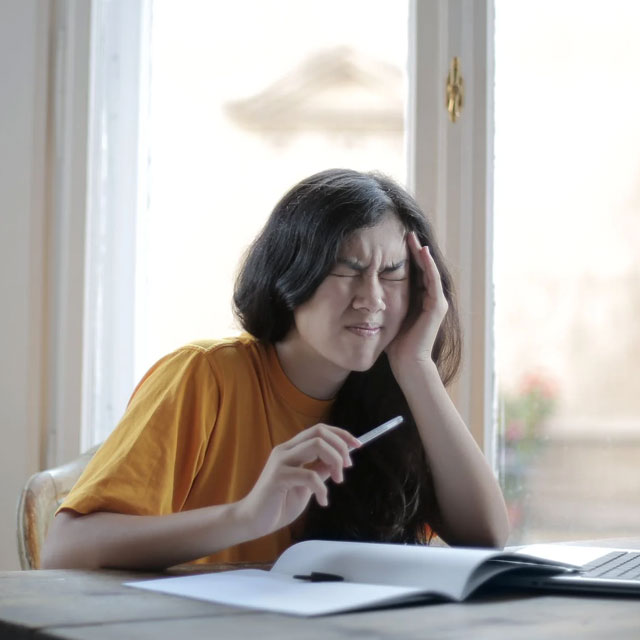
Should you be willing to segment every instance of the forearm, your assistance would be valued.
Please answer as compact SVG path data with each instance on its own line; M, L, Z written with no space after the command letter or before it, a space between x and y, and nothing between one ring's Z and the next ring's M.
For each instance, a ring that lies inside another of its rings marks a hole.
M64 511L55 518L43 549L42 568L163 568L209 555L217 551L269 534L290 524L302 514L312 495L321 504L326 504L326 481L330 477L337 482L343 481L343 468L351 465L350 449L359 447L358 439L345 430L320 423L302 431L289 440L274 447L257 481L249 493L237 502L159 516L139 516L102 512L80 515Z
M158 569L193 560L245 541L250 537L238 504L234 503L159 516L140 516L101 512L84 515L62 512L55 518L43 549L42 568L117 568Z
M422 363L411 371L405 370L400 383L417 425L426 453L432 474L442 527L438 532L447 542L460 545L503 546L508 536L509 528L505 505L501 490L482 452L471 435L442 384L434 363Z

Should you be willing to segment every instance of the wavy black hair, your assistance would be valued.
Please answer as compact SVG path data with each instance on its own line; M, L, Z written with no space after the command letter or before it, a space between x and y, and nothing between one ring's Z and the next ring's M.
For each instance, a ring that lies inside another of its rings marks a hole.
M354 231L374 226L390 213L396 216L407 230L416 232L420 243L429 247L440 273L444 294L449 306L435 342L432 355L444 384L451 382L459 368L461 353L461 334L452 278L439 248L431 225L413 197L391 179L379 173L363 173L346 169L331 169L313 175L294 186L277 204L261 232L249 249L236 281L234 293L234 310L244 329L261 341L275 343L283 339L294 325L293 310L311 298L335 264L341 245ZM330 423L347 429L357 436L395 415L403 414L406 424L378 441L353 454L355 463L341 485L330 484L329 507L320 508L313 500L305 515L301 538L315 538L399 542L427 542L431 531L438 529L439 511L423 446L406 400L383 353L368 371L350 373L332 404ZM411 297L409 313L415 312L420 299L420 279L413 264L410 275Z

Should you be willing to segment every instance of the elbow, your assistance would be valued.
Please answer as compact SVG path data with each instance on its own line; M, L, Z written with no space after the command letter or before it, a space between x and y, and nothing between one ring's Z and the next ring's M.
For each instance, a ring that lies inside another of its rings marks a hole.
M87 553L86 538L83 545L83 533L78 531L77 521L81 520L82 516L63 511L55 517L41 549L40 564L40 569L92 569L99 568L98 564L91 560L91 554Z
M40 568L46 570L81 568L94 568L79 562L77 556L73 553L72 546L57 538L57 537L48 536L42 548L40 559Z
M42 549L40 561L40 568L45 570L66 569L97 569L102 568L100 563L92 561L84 555L77 552L71 544L59 543L53 544L45 544Z
M64 543L64 535L60 535L56 520L61 516L57 516L52 524L40 550L39 568L47 570L56 569L62 569L69 568L65 562Z
M64 549L60 549L54 536L48 535L42 547L40 557L40 568L45 570L58 569L64 569L71 568L66 560Z
M504 514L501 513L489 519L480 518L467 521L466 526L462 529L455 531L449 530L447 536L441 536L449 545L456 546L502 549L506 544L510 534L510 528L508 519L505 508Z
M456 546L465 546L482 548L503 549L507 542L509 535L509 530L501 527L491 527L484 530L475 532L473 536L466 540L461 540L456 543Z
M494 530L488 531L482 536L481 546L488 548L504 549L509 536L509 530L508 526L505 528L497 528Z
M59 556L52 548L52 544L49 543L45 542L42 548L40 560L40 569L48 570L57 569L63 569L68 568Z
M502 499L499 515L496 519L498 524L494 527L495 547L504 548L508 541L511 532L511 528L509 518L505 501Z
M502 549L507 543L510 533L510 526L507 513L505 508L487 524L481 534L483 541L482 546L493 548Z
M475 540L472 546L480 546L488 548L502 549L507 543L510 533L510 524L506 504L500 492L498 497L485 505L482 511L476 514L476 524L474 535Z

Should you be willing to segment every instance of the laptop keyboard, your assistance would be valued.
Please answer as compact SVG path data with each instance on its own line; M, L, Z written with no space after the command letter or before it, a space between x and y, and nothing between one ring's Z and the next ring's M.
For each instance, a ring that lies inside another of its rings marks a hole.
M582 566L581 575L586 577L640 581L640 552L625 552L615 551L601 557Z

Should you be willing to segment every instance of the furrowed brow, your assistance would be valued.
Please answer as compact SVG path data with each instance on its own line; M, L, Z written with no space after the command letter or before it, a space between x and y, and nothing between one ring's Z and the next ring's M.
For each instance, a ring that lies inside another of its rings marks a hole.
M402 260L402 261L397 262L383 268L382 271L384 273L388 273L397 271L401 269L405 266L407 262L406 260Z
M343 258L339 258L336 260L336 264L342 265L354 270L359 271L363 271L367 268L356 259Z

